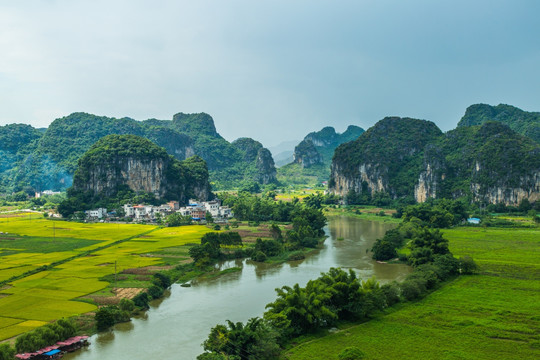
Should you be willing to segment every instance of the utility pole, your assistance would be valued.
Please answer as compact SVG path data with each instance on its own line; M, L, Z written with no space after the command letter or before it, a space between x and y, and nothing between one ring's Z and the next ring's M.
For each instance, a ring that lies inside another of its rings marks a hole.
M55 241L55 223L53 220L53 241Z
M115 278L114 283L114 292L116 296L117 292L117 260L115 260L115 275L114 280Z

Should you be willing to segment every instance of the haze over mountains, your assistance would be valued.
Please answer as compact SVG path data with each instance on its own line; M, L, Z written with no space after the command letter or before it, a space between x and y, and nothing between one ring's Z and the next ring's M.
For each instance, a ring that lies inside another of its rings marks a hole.
M469 179L467 171L472 171L473 157L485 154L488 148L499 157L496 167L489 176L507 179L488 191L493 193L488 198L514 202L526 196L516 189L512 195L494 195L493 191L506 192L508 186L523 190L522 185L534 192L537 174L536 155L539 140L540 113L524 111L513 106L476 104L467 109L456 129L444 134L432 123L433 132L424 143L420 141L423 125L418 128L409 126L415 121L383 120L367 131L351 124L342 135L330 126L309 134L297 144L293 153L293 160L277 172L272 155L259 141L242 137L230 143L219 134L211 116L205 113L193 114L178 113L170 120L149 119L141 122L128 118L119 119L83 113L75 113L56 120L46 129L36 129L28 125L14 124L0 127L0 192L11 192L24 190L28 192L48 189L63 190L70 186L80 157L99 139L112 134L131 134L149 139L179 160L184 160L194 155L200 156L207 165L213 190L239 187L250 183L269 184L279 179L285 183L313 183L330 179L330 168L332 156L334 160L332 180L335 191L343 195L352 189L359 192L366 177L372 180L371 191L384 191L394 197L409 196L419 200L432 196L454 196L467 193L474 197L479 195L468 185L450 185L451 174L459 174L458 179ZM358 161L365 165L368 153L372 162L379 159L392 162L392 166L377 167L380 171L368 175L354 172L343 174L339 170L362 165ZM419 186L419 179L433 176L434 162L447 169L438 174L438 180L430 180ZM519 170L527 174L529 180L517 180L516 165L509 166L510 175L504 173L505 164L520 164ZM510 128L487 125L491 121L507 124ZM397 156L391 151L410 152L411 159L401 154ZM400 142L407 138L416 143L413 147ZM460 149L449 150L450 144L462 144ZM399 129L399 137L393 138L392 131ZM385 131L376 130L386 123L388 127ZM533 142L528 142L523 136L531 138ZM353 183L343 184L345 178ZM521 183L533 181L528 186ZM292 145L286 142L282 148ZM401 173L396 180L392 176ZM364 179L352 181L356 177ZM391 184L395 180L400 184ZM511 129L522 135L518 136Z

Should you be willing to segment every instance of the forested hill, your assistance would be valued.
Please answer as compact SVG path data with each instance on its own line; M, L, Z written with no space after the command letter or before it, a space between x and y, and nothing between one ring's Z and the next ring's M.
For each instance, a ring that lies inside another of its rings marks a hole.
M340 144L351 141L359 137L365 130L355 125L349 125L345 132L341 133L337 133L333 127L325 127L319 131L310 133L296 146L293 155L293 162L282 167L278 172L282 181L289 182L308 177L316 178L319 182L328 179L330 174L330 167L334 151Z
M467 108L465 114L459 122L457 127L479 125L489 121L497 121L505 124L515 131L522 135L527 136L540 143L540 112L530 112L524 111L516 107L510 105L502 104L495 106L484 104L475 104Z
M351 190L361 193L370 193L385 192L394 197L411 195L417 175L421 168L421 155L426 145L435 141L444 134L433 122L409 118L387 117L374 125L354 141L340 145L335 152L332 164L332 175L328 186L339 194L346 195Z
M373 197L395 199L403 199L407 202L417 201L421 202L431 197L436 198L444 197L449 198L467 197L471 200L492 203L501 202L514 205L526 199L532 202L540 199L540 146L529 138L519 134L500 122L489 122L474 126L463 126L444 134L432 122L405 118L384 118L354 141L341 145L336 149L332 164L332 172L329 186L331 191L348 197L350 201L366 201Z
M225 188L247 182L265 183L275 181L275 169L271 155L262 150L249 158L243 149L228 142L217 133L212 117L206 113L194 114L177 113L172 120L149 119L141 122L130 118L119 119L83 113L74 113L68 116L54 120L44 133L35 129L28 125L11 125L0 127L0 137L8 140L0 144L0 154L5 155L0 162L0 192L20 191L24 188L38 190L52 189L57 190L64 189L71 185L71 179L77 167L77 161L91 146L104 136L115 134L120 135L129 134L144 137L165 148L167 152L181 161L196 154L202 157L208 164L211 180L216 188Z
M206 201L210 196L210 185L208 181L208 172L205 161L196 156L181 161L168 154L166 150L147 139L134 135L108 135L97 141L78 161L78 167L75 173L72 187L68 189L68 199L62 203L59 209L63 216L69 216L74 212L99 207L116 208L127 202L141 202L157 204L169 200L179 201L184 204L190 198L197 198Z

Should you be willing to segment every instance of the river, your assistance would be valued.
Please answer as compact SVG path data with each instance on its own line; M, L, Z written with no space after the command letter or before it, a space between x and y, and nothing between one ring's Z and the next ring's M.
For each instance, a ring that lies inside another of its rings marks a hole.
M382 283L394 280L401 280L411 271L408 266L401 264L380 264L372 260L366 252L377 238L382 237L386 230L393 228L394 224L370 221L349 217L331 217L325 230L328 237L324 244L324 248L311 254L304 260L275 265L255 263L243 260L231 261L220 264L221 270L235 266L242 267L242 271L228 273L218 277L195 281L192 287L182 287L176 284L172 286L165 298L153 302L149 311L127 323L117 324L112 330L100 333L89 338L91 345L74 353L68 354L63 359L74 360L96 360L111 359L118 360L155 359L194 359L203 351L201 344L206 338L212 327L228 319L234 322L247 320L252 317L263 315L265 305L276 298L275 288L298 283L303 286L311 279L315 278L332 267L353 268L361 279L366 279L374 276Z

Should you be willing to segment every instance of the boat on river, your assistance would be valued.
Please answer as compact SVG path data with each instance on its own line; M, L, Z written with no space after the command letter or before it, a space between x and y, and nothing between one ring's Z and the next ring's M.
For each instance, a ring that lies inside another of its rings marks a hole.
M31 353L24 353L15 355L16 359L27 360L52 360L59 359L67 352L72 352L81 348L81 347L89 345L88 336L75 336L77 337L72 337L63 341L59 341L54 345L49 346Z

